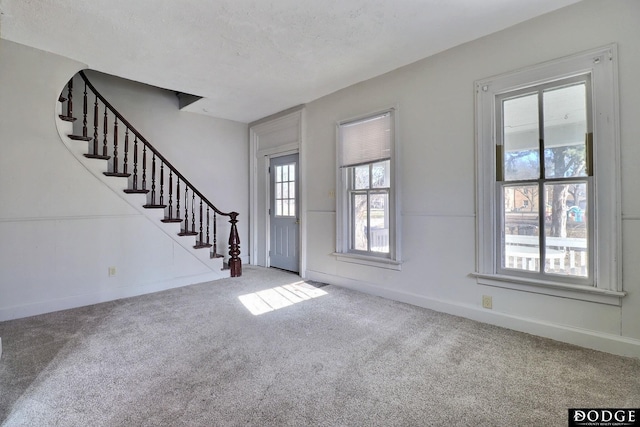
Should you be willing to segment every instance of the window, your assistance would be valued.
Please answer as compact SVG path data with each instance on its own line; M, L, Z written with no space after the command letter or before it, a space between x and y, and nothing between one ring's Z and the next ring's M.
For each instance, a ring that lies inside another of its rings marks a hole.
M398 255L395 191L397 187L394 175L395 147L395 109L390 109L365 117L338 123L338 208L337 255L342 256L342 260L354 262L359 259L366 264L380 265L393 268L397 265Z
M617 120L616 47L611 46L520 71L487 79L476 84L477 102L478 187L477 192L478 214L477 232L478 248L477 276L478 283L574 298L617 304L623 294L620 282L619 148Z

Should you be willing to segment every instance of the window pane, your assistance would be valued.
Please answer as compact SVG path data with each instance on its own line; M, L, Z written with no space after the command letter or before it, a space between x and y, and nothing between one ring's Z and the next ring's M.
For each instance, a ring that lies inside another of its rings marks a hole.
M545 91L543 95L545 176L551 178L586 176L585 145L585 136L587 132L586 86L584 82L579 84Z
M290 199L289 202L289 215L293 217L296 216L296 204L295 199Z
M368 250L367 221L367 194L353 194L353 205L352 209L353 217L353 228L352 233L353 243L353 249L366 251Z
M354 181L355 189L365 189L369 188L369 169L370 169L369 165L358 166L354 167L355 172L355 176Z
M545 184L545 197L547 209L545 221L546 253L545 272L568 276L588 277L588 254L587 197L587 181L578 183L562 184Z
M370 199L370 233L371 251L389 253L389 237L388 202L389 200L388 193L382 193L380 194L371 194Z
M289 177L288 170L289 170L288 165L284 165L286 166L280 167L282 171L282 177L281 181L283 182L288 181L288 175Z
M276 166L276 182L282 182L282 166Z
M539 206L538 185L528 186L503 186L503 198L505 207L503 221L504 227L503 258L502 267L506 268L533 271L539 271L540 250L539 245Z
M282 216L282 200L277 200L275 201L276 207L276 215L278 216Z
M289 193L288 188L289 188L287 183L283 183L285 184L280 184L282 187L282 198L285 199L289 197Z
M295 163L289 165L289 180L291 181L295 181Z
M390 187L390 160L376 163L372 164L372 188L385 188Z
M281 183L277 183L276 186L276 199L281 199L282 197L282 185Z
M514 180L538 179L540 175L539 133L538 118L538 94L532 94L503 101L503 133L504 155L503 163L504 177L505 181Z
M289 185L289 190L288 195L289 193L289 198L294 199L295 199L296 195L295 188L295 182L290 182Z

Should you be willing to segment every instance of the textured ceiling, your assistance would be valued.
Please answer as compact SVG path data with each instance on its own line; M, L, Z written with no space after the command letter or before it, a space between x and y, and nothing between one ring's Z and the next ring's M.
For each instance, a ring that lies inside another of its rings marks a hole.
M204 97L189 109L217 117L248 122L312 100L452 47L570 4L580 0L187 0L0 0L0 36L5 39L48 51L86 63L92 69L168 89Z

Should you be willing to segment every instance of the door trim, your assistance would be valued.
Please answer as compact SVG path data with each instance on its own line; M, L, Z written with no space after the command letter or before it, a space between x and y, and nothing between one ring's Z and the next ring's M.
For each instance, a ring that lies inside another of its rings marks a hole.
M300 215L300 256L299 275L304 278L306 273L306 238L307 234L306 225L306 211L307 207L305 169L306 164L303 134L304 116L304 106L300 106L268 119L249 124L250 162L250 214L249 221L250 225L249 240L247 247L250 258L249 264L269 267L268 253L270 239L269 232L268 201L270 197L268 166L271 157L279 157L285 155L299 153L299 193Z

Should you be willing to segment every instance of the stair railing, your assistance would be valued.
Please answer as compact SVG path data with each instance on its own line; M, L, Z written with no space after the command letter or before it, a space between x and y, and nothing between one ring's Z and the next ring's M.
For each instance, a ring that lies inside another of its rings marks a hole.
M131 177L130 188L124 189L125 193L149 194L145 209L165 209L165 217L161 222L170 223L183 223L180 236L196 236L195 249L211 248L211 258L223 257L217 253L217 216L227 216L231 225L229 239L229 265L231 277L239 277L242 273L242 265L240 257L240 241L237 229L237 212L222 212L200 192L132 125L101 95L88 79L82 70L78 73L84 82L82 135L69 135L70 139L87 141L91 147L90 152L84 157L97 159L110 160L111 170L103 173L107 176ZM60 102L66 102L66 110L59 118L68 121L75 121L73 114L73 78L68 82L66 97L60 95ZM88 121L89 111L88 88L94 96L93 109L93 136L88 135L91 128ZM129 171L131 166L129 156L131 147L133 151L132 175ZM123 147L119 146L118 136L124 134ZM113 122L113 133L109 135L111 119ZM148 158L151 157L149 172ZM123 151L120 159L119 149ZM148 189L149 179L152 183ZM138 161L141 153L142 161ZM211 222L213 226L210 234ZM119 126L124 127L124 131Z

